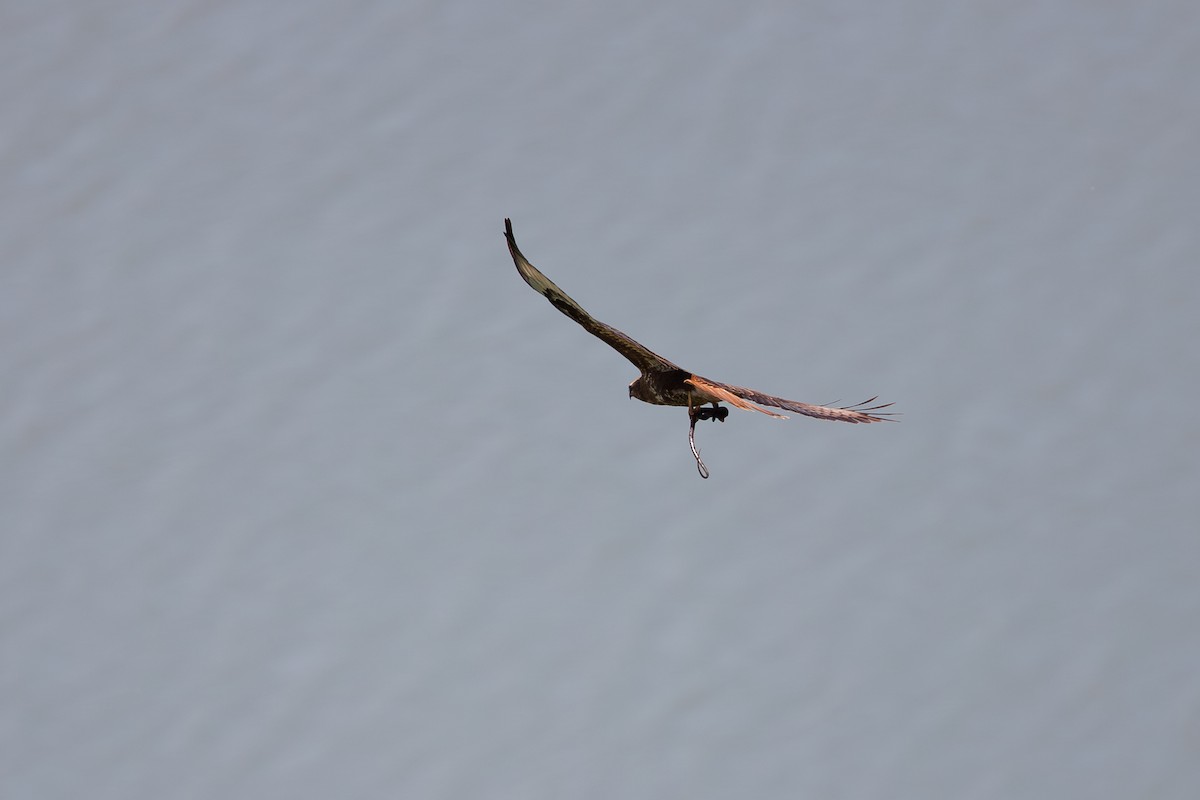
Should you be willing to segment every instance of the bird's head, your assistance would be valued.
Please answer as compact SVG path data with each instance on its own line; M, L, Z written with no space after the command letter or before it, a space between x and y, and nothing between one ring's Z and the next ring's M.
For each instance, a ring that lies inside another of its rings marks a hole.
M642 393L643 386L642 381L642 377L641 375L629 384L629 397L631 398L644 399Z

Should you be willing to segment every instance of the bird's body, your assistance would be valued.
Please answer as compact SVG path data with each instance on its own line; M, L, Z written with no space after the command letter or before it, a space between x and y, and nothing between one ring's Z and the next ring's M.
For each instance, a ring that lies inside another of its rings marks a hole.
M642 375L635 379L629 386L629 396L650 404L676 406L697 406L707 401L699 399L694 388L686 382L693 376L685 370L678 368Z
M651 404L688 407L692 432L697 419L725 420L728 410L718 405L723 402L748 411L755 411L777 418L786 418L761 406L780 408L816 418L856 423L884 422L889 413L880 411L892 404L868 406L875 398L847 407L813 405L769 395L750 389L710 380L685 370L650 350L620 331L594 318L526 259L516 244L510 219L505 218L505 235L514 264L524 280L559 310L620 353L638 368L641 374L629 386L629 396ZM702 476L708 476L692 440L692 449Z

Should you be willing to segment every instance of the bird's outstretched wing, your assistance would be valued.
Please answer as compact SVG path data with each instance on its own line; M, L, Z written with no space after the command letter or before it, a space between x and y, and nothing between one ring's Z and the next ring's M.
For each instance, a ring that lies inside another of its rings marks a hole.
M687 382L716 400L723 401L740 408L757 411L776 417L783 416L751 404L754 403L784 409L815 418L855 423L868 423L885 421L893 414L881 410L893 405L889 403L870 406L878 398L872 398L852 406L841 407L814 405L768 395L752 389L721 383L693 375Z
M620 353L644 373L678 370L677 366L653 352L622 332L594 318L526 259L516 244L510 219L505 218L505 234L509 249L517 269L525 281L533 288L548 299L551 304L586 330Z

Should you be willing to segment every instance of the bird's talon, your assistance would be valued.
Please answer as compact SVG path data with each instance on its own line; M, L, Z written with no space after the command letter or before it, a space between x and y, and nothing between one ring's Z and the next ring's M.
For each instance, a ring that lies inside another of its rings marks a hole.
M718 406L714 408L696 408L689 410L693 419L701 421L706 420L714 420L724 422L729 413L728 408Z

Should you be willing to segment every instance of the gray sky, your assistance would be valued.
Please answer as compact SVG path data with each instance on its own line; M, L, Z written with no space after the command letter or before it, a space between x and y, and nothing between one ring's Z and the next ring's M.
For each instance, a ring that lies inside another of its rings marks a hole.
M0 780L10 797L717 797L1194 798L1200 790L1197 490L1200 427L1186 405L1200 388L1197 256L1200 13L1192 3L714 4L709 3L71 3L13 5L1 13L0 264L0 609ZM633 368L522 284L503 246L506 215L528 257L591 312L696 373L809 402L894 400L902 422L862 427L740 413L697 432L712 478L700 481L686 446L686 413L628 400Z

